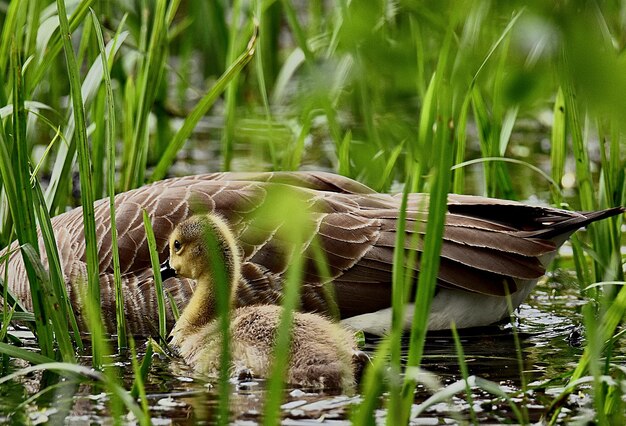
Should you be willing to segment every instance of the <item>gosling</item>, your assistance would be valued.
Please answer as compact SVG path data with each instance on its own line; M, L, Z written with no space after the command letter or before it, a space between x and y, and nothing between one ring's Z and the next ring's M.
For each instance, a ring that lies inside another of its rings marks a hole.
M233 234L226 222L215 214L193 216L177 226L169 237L170 264L179 276L193 279L198 283L195 292L171 332L171 345L189 365L199 372L215 376L219 370L222 337L220 332L216 309L215 273L210 252L211 234L218 252L212 254L214 260L216 255L222 258L230 292L231 374L235 377L268 377L282 308L274 305L260 305L235 308L235 295L242 278L240 271L241 255ZM328 389L347 389L354 386L356 365L360 360L353 334L318 314L295 312L293 319L292 340L286 380L291 385L307 388Z

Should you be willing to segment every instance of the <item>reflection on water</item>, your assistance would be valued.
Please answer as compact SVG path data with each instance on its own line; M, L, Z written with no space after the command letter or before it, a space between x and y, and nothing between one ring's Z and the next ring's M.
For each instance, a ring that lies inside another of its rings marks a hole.
M553 392L532 387L564 374L575 365L582 351L576 344L579 338L580 308L583 302L577 298L578 289L565 285L544 282L539 285L530 298L516 313L513 324L461 331L461 338L470 374L493 381L509 391L517 404L526 408L531 421L538 421L554 397ZM106 408L107 396L93 386L77 385L66 379L41 395L36 395L42 376L27 377L0 387L0 422L39 423L64 419L66 424L101 423L110 415ZM156 357L146 382L147 397L154 424L194 424L209 422L217 408L217 394L207 378L197 376L183 363ZM309 393L296 389L287 389L283 412L286 424L346 424L351 407L360 400L358 392L353 395L340 395ZM452 384L461 378L453 340L449 333L437 333L428 336L423 367L437 375L443 385ZM255 424L261 417L265 384L262 380L241 383L233 382L231 399L233 420L236 424ZM430 424L434 422L452 422L470 417L468 407L463 394L451 401L433 405L415 420L415 424ZM473 390L474 405L479 421L496 423L515 421L507 404L484 391ZM569 399L565 412L568 420L588 412L590 401L579 395ZM126 356L113 360L125 370L122 380L128 389L132 385L132 369ZM521 376L520 364L526 381L531 387L524 400L520 399ZM416 393L416 405L427 399L431 394L420 386ZM367 341L366 351L373 352L378 339L372 338ZM518 359L514 330L516 328L523 359ZM626 354L622 347L616 354ZM12 360L17 368L20 361ZM404 341L406 355L408 341ZM32 402L27 398L34 395ZM384 416L382 408L379 415Z

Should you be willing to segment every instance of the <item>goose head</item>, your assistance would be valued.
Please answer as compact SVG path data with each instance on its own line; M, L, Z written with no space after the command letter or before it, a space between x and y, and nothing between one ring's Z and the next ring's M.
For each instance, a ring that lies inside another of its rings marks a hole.
M196 280L199 285L214 287L216 279L222 274L230 286L233 293L240 276L240 256L239 249L234 236L225 220L216 214L194 215L182 222L175 228L169 239L169 246L170 252L169 263L177 275Z
M195 292L176 325L173 334L178 333L189 327L195 328L204 325L216 317L216 293L219 289L219 281L225 281L228 288L230 304L233 305L238 284L241 278L240 267L240 251L235 238L229 226L223 218L216 214L195 215L178 224L169 237L170 265L179 276L195 280L197 284Z

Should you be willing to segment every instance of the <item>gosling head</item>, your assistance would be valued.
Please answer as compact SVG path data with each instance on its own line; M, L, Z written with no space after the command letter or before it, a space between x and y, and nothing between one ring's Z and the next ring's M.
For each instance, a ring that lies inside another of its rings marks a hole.
M239 250L234 236L227 223L219 215L212 214L195 215L180 223L174 230L169 239L170 256L169 263L178 275L196 280L199 285L204 284L213 285L215 279L219 273L215 268L222 268L228 283L234 287L239 280L240 274Z

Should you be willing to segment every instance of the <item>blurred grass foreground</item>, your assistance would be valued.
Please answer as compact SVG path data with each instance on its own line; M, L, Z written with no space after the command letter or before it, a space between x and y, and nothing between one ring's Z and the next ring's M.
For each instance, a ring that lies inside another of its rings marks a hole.
M170 176L214 171L329 170L358 180L379 191L428 191L444 200L447 192L472 193L510 199L533 200L585 211L623 204L626 197L625 171L626 101L626 5L619 1L424 1L340 0L334 1L66 0L0 0L0 245L5 246L17 238L30 254L29 281L39 283L34 322L41 354L29 354L3 343L2 352L72 377L80 376L103 384L112 395L112 413L122 413L124 404L142 424L149 422L144 396L140 407L112 374L89 371L74 364L81 337L67 332L65 305L55 308L48 296L62 292L60 270L40 271L36 250L37 224L52 246L48 219L78 205L85 206L85 234L90 277L89 304L99 306L95 228L90 227L89 207L95 200ZM586 240L575 238L573 246L581 296L597 302L586 316L587 325L595 324L602 329L590 337L578 370L572 372L572 383L588 372L593 376L595 408L600 424L624 420L623 390L601 377L624 380L624 367L612 368L610 352L626 305L622 287L586 286L599 281L623 282L625 276L618 221L597 225ZM403 385L390 380L390 423L407 421L417 376L408 374ZM381 387L382 355L364 381L368 395L353 416L356 423L371 423ZM94 366L99 366L109 350L97 334L98 309L92 309ZM133 396L141 396L146 366L136 365ZM1 338L9 342L8 324L13 308L5 302ZM390 350L392 366L399 368L400 360L394 349L398 336L380 351ZM555 420L560 404L558 398L546 418ZM513 403L516 418L521 424L529 420ZM409 365L419 365L420 352L409 354ZM277 419L276 409L267 411L268 423ZM480 386L474 378L464 377L466 385ZM279 388L271 391L275 402L281 400ZM5 354L4 371L11 371Z

